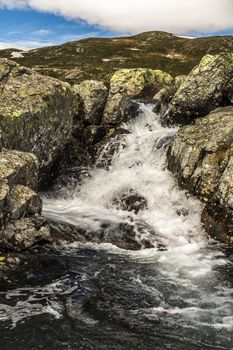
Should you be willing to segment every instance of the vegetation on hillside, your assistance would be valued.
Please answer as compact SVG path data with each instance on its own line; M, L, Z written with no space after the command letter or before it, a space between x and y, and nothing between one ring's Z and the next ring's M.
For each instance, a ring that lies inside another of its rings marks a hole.
M147 32L133 36L109 39L103 38L91 38L56 46L37 49L23 53L23 57L16 57L12 58L12 52L18 50L4 50L0 51L0 57L10 58L28 67L33 68L43 74L53 76L70 82L75 83L88 79L99 79L108 82L111 75L117 70L121 68L134 68L143 67L163 70L175 76L189 73L190 71L200 60L206 53L215 54L225 51L228 52L233 52L233 36L199 38L195 39L191 39L175 36L171 34L162 32Z

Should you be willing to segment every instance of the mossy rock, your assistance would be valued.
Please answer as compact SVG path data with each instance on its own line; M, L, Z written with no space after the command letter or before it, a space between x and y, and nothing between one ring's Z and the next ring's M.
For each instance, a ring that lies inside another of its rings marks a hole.
M212 213L212 226L206 226L208 232L213 233L214 223L222 227L222 236L233 236L233 107L226 107L217 109L204 118L198 119L194 125L182 127L177 134L171 143L168 150L168 167L176 176L181 187L188 189L192 194L196 195L206 204L206 208ZM211 222L211 220L205 220L205 222Z
M19 66L17 63L4 59L0 59L0 86L1 90L0 101L0 122L1 126L0 139L0 147L34 153L37 157L41 171L51 165L62 150L70 138L72 127L72 122L77 109L77 99L69 85L52 78L42 76L34 72L27 68Z
M205 116L217 107L224 107L233 103L233 95L232 91L233 87L233 54L229 53L223 53L214 56L210 55L204 56L199 65L195 67L183 82L172 100L170 108L162 118L163 124L188 124L196 118Z

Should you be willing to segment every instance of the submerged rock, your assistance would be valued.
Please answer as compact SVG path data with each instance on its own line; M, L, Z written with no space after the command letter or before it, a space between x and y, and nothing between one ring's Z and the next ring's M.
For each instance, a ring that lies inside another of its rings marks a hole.
M140 249L156 247L162 248L162 245L158 243L159 238L157 234L154 229L147 224L142 222L126 222L114 223L106 221L102 223L102 227L93 231L81 227L77 227L66 223L50 223L52 237L54 242L60 243L64 242L97 243L110 243L122 249L129 250L140 250Z
M140 98L150 98L163 87L169 85L172 81L172 77L167 73L158 70L154 71L147 68L139 68L135 69L122 69L116 72L112 77L110 83L110 90L104 112L103 124L117 125L135 114L135 110L137 110L137 105L132 102L133 99Z
M212 112L207 116L196 121L195 125L187 126L180 129L170 145L168 151L168 167L176 176L180 185L199 197L206 205L204 222L208 232L215 235L220 231L226 235L233 236L233 136L233 107L218 108ZM209 218L207 220L207 212Z
M99 81L91 80L89 81L85 81L78 85L74 85L73 89L76 94L80 97L82 106L80 106L82 119L84 123L89 124L95 124L97 125L101 123L103 115L103 112L108 94L108 90L104 83Z
M0 59L0 88L1 92L0 99L0 122L1 126L0 135L0 148L3 147L10 149L14 149L35 154L38 159L41 172L52 164L59 155L68 141L71 135L73 119L77 109L77 98L72 91L71 87L67 83L63 83L53 78L42 76L27 68L23 67L12 61L5 59Z
M134 212L135 214L139 214L137 213L142 210L147 209L147 201L144 196L143 196L136 191L132 189L125 189L116 194L112 201L112 205L118 209L120 209L125 211Z
M199 65L194 68L181 85L172 100L169 110L162 116L162 124L188 124L196 118L205 116L213 110L218 107L230 105L233 103L233 96L232 92L233 86L233 55L229 53L223 53L215 56L209 55L204 56Z

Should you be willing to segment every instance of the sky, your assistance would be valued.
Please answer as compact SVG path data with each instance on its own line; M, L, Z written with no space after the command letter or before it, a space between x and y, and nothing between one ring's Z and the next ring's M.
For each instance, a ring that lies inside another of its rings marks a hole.
M167 31L178 35L191 36L203 36L215 34L233 34L233 0L0 0L0 49L11 47L26 49L58 44L69 41L73 41L88 37L111 37L138 33L145 31L156 30Z

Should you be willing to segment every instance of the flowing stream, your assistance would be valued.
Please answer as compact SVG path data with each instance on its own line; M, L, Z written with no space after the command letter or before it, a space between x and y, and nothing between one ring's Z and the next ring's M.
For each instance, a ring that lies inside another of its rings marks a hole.
M166 168L166 151L167 145L176 132L176 128L162 128L157 117L153 112L153 106L141 104L139 117L123 126L127 132L114 138L103 149L98 160L98 166L91 170L76 185L61 189L59 197L50 195L44 198L43 216L52 221L67 223L84 230L90 237L90 243L65 243L52 249L35 248L24 254L25 263L9 275L7 280L1 281L0 306L0 350L65 349L103 349L204 350L233 349L233 252L225 246L210 239L203 230L200 220L202 205L199 201L179 189L173 177ZM133 231L133 238L141 250L126 250L109 243L98 244L91 242L92 234L99 232L105 238L120 231L128 235L127 226ZM132 194L132 190L144 199L144 204L138 212L128 211L115 200L120 193Z

